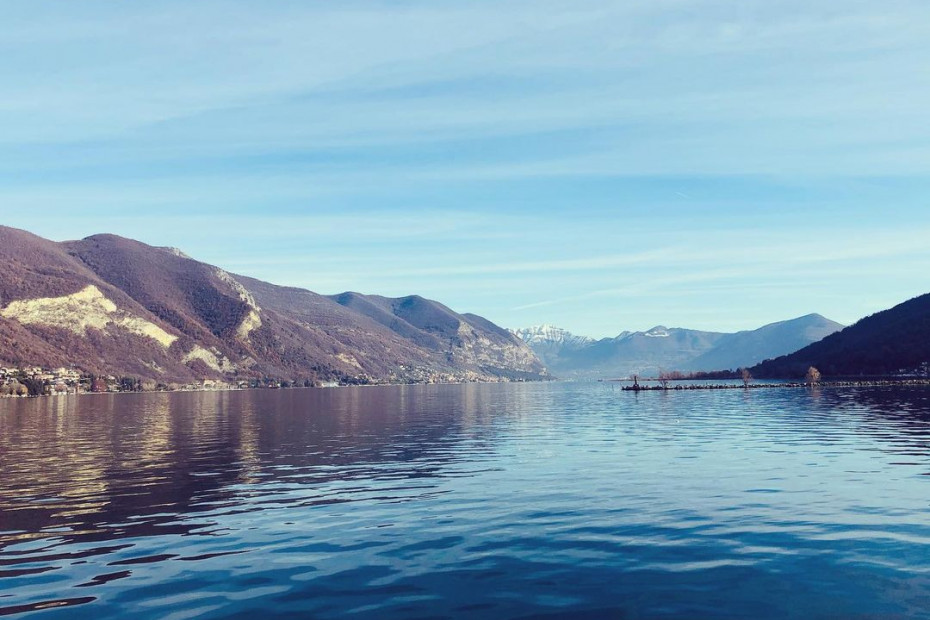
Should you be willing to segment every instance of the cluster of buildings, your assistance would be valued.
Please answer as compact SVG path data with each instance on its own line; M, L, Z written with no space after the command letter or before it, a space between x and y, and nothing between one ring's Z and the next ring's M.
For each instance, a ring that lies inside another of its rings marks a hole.
M12 367L0 367L0 396L22 396L34 394L41 389L42 393L75 393L81 390L82 381L88 380L85 391L90 391L89 378L84 377L81 372L73 368L63 367L52 369L48 369L36 366L27 366L22 368Z
M269 378L234 379L224 380L206 379L189 383L162 383L130 377L86 374L72 367L63 367L51 369L36 366L14 367L0 367L0 397L115 392L188 391L306 387L330 387L385 383L458 383L488 380L480 374L470 371L455 373L440 373L430 369L407 366L400 367L399 372L386 381L376 381L369 377L353 377L345 376L323 380L288 381Z
M407 365L399 365L398 372L392 373L388 381L379 381L371 380L370 383L400 384L437 384L483 382L507 382L507 379L500 377L496 379L490 376L473 371L466 370L451 372L440 372L430 368Z
M35 366L15 367L0 367L0 397L9 396L28 396L101 392L130 392L164 390L169 391L198 390L223 390L252 387L248 381L229 382L209 379L188 384L160 384L155 381L109 375L90 375L73 368L65 367L52 369Z

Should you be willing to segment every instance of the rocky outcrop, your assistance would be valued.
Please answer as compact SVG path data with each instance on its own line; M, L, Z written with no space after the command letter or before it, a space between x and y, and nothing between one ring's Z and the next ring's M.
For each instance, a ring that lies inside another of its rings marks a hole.
M86 336L89 328L103 331L116 328L153 339L166 349L179 338L151 322L118 309L115 303L109 299L94 285L89 285L74 294L51 298L40 298L14 301L4 308L0 309L0 316L17 321L24 325L38 325L67 330L79 336Z

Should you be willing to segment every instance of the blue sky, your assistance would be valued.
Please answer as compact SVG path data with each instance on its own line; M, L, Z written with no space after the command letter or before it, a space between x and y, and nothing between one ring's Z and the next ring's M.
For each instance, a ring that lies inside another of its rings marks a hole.
M514 328L548 321L583 335L604 336L659 324L730 331L815 312L845 323L930 290L930 2L739 1L325 2L0 2L0 222L61 241L106 231L173 247L234 272L326 293L354 290L393 296L417 293Z

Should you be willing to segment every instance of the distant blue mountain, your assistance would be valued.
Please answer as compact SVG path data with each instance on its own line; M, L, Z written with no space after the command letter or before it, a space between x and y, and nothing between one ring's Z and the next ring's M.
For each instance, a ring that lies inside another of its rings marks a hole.
M554 375L567 378L619 377L633 374L654 375L663 370L690 371L732 369L751 366L763 360L792 352L841 329L842 325L817 314L810 315L764 326L759 329L734 333L711 332L658 326L644 332L623 332L616 337L597 340L576 336L564 330L550 326L523 329L515 331L534 351Z

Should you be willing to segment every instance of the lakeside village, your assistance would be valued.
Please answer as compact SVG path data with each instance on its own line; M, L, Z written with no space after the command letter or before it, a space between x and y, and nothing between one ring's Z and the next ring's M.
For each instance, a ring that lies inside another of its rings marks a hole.
M309 387L334 387L347 384L347 381L290 381L267 378L254 378L228 381L208 379L184 384L171 382L165 383L131 377L88 374L72 367L44 368L36 366L14 367L0 367L0 397L21 397L97 393L151 392L158 391L213 391L243 389ZM353 384L369 383L363 379L350 378Z
M254 379L229 382L225 381L206 379L202 381L185 384L173 383L159 383L153 380L143 380L133 377L120 377L112 375L97 375L84 373L74 368L63 367L52 369L35 366L20 367L0 367L0 397L16 397L115 392L224 390L266 387L292 387L290 382L267 379Z
M165 383L136 377L89 374L73 367L45 368L37 366L9 367L0 366L0 397L26 397L97 393L158 392L191 391L216 391L254 389L279 389L308 387L327 388L368 385L464 383L485 382L488 378L471 371L456 373L444 373L422 368L401 366L398 373L392 374L388 379L380 380L367 376L354 376L330 371L328 380L308 379L300 381L290 381L267 377L224 380L207 379L183 384L172 382ZM527 377L516 376L498 379L502 381L526 381Z

